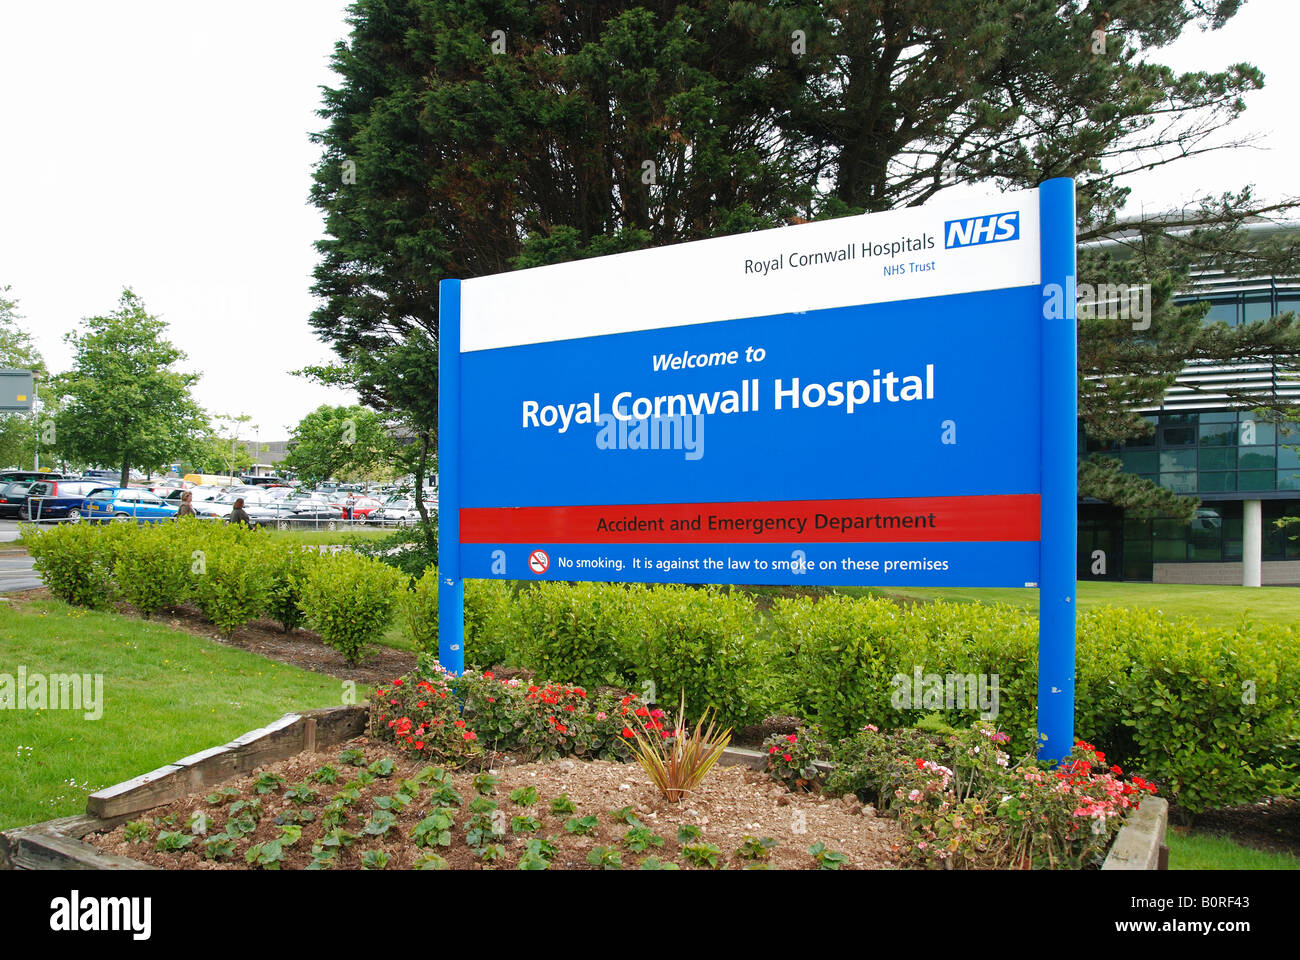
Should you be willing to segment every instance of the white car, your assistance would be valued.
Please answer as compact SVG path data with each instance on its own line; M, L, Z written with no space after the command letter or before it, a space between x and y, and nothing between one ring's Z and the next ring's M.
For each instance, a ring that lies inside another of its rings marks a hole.
M395 526L404 527L420 522L420 515L413 500L405 499L394 499L375 509L370 515L370 521L385 526ZM436 502L432 505L426 500L425 504L428 511L436 508Z

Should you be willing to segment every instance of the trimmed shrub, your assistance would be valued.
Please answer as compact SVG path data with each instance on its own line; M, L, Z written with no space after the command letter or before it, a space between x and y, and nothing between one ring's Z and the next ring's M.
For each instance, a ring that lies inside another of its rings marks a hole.
M904 612L892 602L871 598L859 600L841 596L829 596L820 600L804 597L776 600L771 611L773 635L779 645L793 651L796 664L796 702L829 738L840 738L859 728L869 720L884 722L890 711L891 676L899 672L900 659L894 648Z
M283 632L288 633L303 623L301 604L304 586L312 566L321 561L318 551L304 549L298 545L271 541L260 545L254 556L266 581L266 593L265 615L280 624Z
M268 595L268 580L252 546L234 541L224 542L206 542L191 565L191 595L208 620L226 634L258 617L266 607Z
M323 641L340 652L350 664L358 664L391 621L407 577L399 571L376 560L345 551L320 557L310 568L303 587L301 607L309 626L319 634Z
M63 524L43 529L25 525L21 527L23 542L33 560L33 567L54 596L71 604L93 608L104 608L114 599L114 589L111 556L105 548L105 532L88 524Z
M1206 626L1194 620L1170 620L1153 611L1105 610L1080 617L1080 664L1105 653L1098 649L1114 642L1124 668L1099 676L1088 670L1087 699L1080 698L1078 727L1124 767L1132 767L1159 784L1161 792L1190 816L1209 808L1255 801L1267 795L1295 795L1300 761L1300 727L1294 707L1300 700L1300 672L1295 663L1295 651L1300 648L1300 628L1243 624L1233 631Z
M659 586L640 592L646 615L641 619L644 641L633 653L636 677L642 686L653 683L657 701L676 706L684 690L688 715L699 716L707 707L715 707L721 727L737 727L762 719L765 710L753 606L747 596L714 588L696 589Z
M120 595L137 608L146 618L162 609L179 604L189 594L191 558L184 550L184 540L166 526L154 525L136 527L123 525L131 534L120 539L115 552L114 575Z
M429 567L411 586L402 599L402 610L404 633L420 653L436 653L439 647L438 638L438 623L439 581L437 567ZM469 646L467 637L465 646L467 659Z
M526 646L520 660L540 675L593 688L605 684L619 685L628 674L628 638L645 634L643 604L648 592L642 588L603 583L540 582L519 594L520 612L527 631Z
M495 580L466 580L464 586L464 625L466 662L485 668L500 665L518 666L525 653L520 605L516 598L514 586L510 582Z

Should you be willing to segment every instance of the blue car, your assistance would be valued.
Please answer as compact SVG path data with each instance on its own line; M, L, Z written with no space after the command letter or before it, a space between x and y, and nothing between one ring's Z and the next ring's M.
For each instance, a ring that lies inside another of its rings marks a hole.
M139 522L158 522L176 517L177 508L148 490L132 488L99 488L83 499L81 511L85 519L92 522L126 522L132 520Z

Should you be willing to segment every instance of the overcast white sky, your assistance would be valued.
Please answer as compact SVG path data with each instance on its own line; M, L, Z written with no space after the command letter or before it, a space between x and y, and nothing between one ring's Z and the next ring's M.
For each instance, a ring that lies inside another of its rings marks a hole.
M334 42L345 37L344 0L236 0L204 5L168 0L0 0L0 286L9 285L50 366L65 370L71 355L61 337L83 317L112 310L123 286L131 286L171 327L171 338L190 356L185 368L203 373L196 399L213 413L251 414L262 439L282 439L305 413L322 403L352 402L349 393L314 386L287 371L333 357L307 324L314 302L309 290L322 218L306 201L317 151L306 135L318 127L319 86L335 82L327 64ZM1300 193L1295 174L1300 66L1294 39L1300 29L1300 5L1291 0L1250 0L1227 29L1209 34L1194 30L1157 58L1181 70L1216 69L1245 60L1264 70L1267 88L1252 98L1238 134L1261 132L1268 148L1192 159L1138 180L1131 208L1167 209L1206 189L1216 193L1252 182L1269 198Z

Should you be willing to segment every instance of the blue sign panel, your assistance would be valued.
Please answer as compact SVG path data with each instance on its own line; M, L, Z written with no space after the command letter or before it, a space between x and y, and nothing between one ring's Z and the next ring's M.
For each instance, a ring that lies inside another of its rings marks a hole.
M1036 586L1062 593L1073 641L1075 371L1073 305L1073 184L1052 180L1039 190L785 228L443 284L441 320L440 566L445 586L443 664L459 670L459 584L461 577L711 583Z

